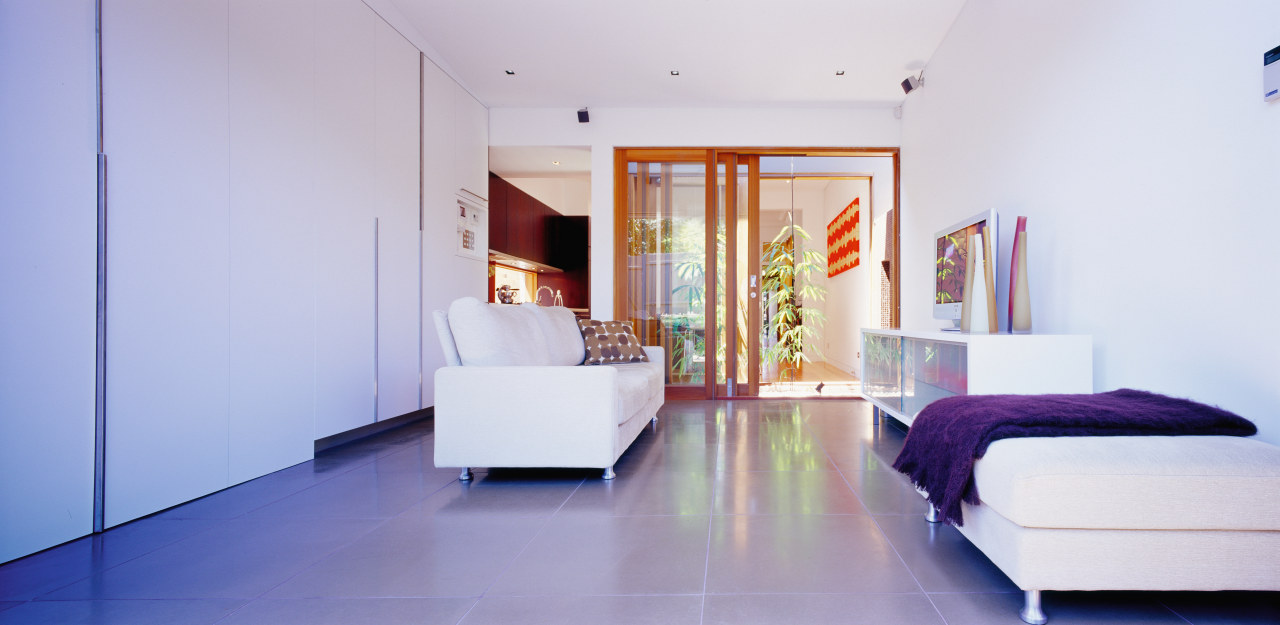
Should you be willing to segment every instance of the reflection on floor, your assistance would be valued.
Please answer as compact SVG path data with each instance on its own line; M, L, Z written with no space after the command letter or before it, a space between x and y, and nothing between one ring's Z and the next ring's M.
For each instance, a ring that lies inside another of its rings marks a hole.
M905 437L891 422L874 423L869 406L861 401L759 401L668 402L655 429L646 430L619 461L616 481L602 481L599 471L480 470L471 484L457 482L458 469L433 467L433 427L429 420L335 449L304 463L142 520L0 567L0 623L255 624L670 624L1017 625L1022 595L1006 577L951 527L926 524L924 500L890 465ZM1280 593L1044 593L1051 624L1181 625L1280 623Z
M827 362L818 361L804 364L795 380L771 381L760 385L760 397L781 398L858 398L861 388L860 382L854 373L842 369Z

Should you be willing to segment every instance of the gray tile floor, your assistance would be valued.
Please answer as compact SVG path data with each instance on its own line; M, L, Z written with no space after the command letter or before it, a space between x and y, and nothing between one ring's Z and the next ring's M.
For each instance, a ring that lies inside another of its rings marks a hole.
M421 422L324 453L316 459L133 523L0 567L0 623L269 624L425 623L758 624L1016 624L1021 595L1008 579L953 529L924 523L925 503L890 465L905 435L891 424L874 425L867 404L857 401L770 401L749 402L671 402L617 464L618 480L603 482L596 471L477 471L473 484L459 483L456 468L434 468L432 423ZM1280 593L1044 593L1051 624L1280 624Z

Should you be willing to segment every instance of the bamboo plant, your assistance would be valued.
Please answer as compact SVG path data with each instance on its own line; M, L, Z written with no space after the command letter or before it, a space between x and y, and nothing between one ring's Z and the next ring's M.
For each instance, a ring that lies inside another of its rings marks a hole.
M824 254L803 244L812 239L801 226L788 225L783 227L766 248L764 253L761 289L766 310L771 312L764 328L777 340L763 351L764 360L768 363L780 365L780 374L785 373L793 379L803 363L810 360L806 353L806 348L815 353L819 350L816 343L821 326L825 323L825 315L814 305L825 300L826 289L813 280L827 269ZM802 251L797 256L797 247Z

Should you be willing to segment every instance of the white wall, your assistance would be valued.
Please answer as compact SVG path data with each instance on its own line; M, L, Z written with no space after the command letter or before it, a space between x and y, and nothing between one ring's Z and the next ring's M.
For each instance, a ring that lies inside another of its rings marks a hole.
M495 146L528 146L591 145L591 267L591 308L593 317L605 319L614 317L613 304L613 160L615 147L740 146L784 147L792 146L871 147L898 146L899 126L890 109L838 108L772 109L592 109L590 124L578 124L574 109L507 109L495 108L490 111L490 145Z
M850 173L870 176L870 181L833 181L825 189L825 219L821 232L825 242L825 226L856 197L860 198L860 224L861 234L860 261L857 267L827 280L828 292L824 310L828 320L825 351L827 360L842 369L856 374L860 369L861 329L878 326L880 264L878 260L883 255L883 241L872 242L872 224L894 208L893 160L886 157L858 157L847 159Z
M91 532L94 466L96 242L96 143L93 0L42 3L4 0L0 1L0 175L0 563Z
M860 347L860 329L866 327L871 300L868 282L869 222L872 210L869 180L833 180L824 187L821 231L814 234L815 239L820 239L824 254L829 253L826 249L826 228L856 197L859 202L859 264L835 277L825 278L826 298L822 304L827 321L823 334L823 356L828 363L847 372L857 373Z
M1276 333L1275 241L1280 219L1275 203L1280 191L1280 103L1263 103L1261 81L1261 54L1280 43L1280 4L1270 0L1245 0L1229 3L1110 2L1030 3L1007 0L970 0L926 69L924 86L906 99L903 124L902 307L904 327L937 327L930 317L933 230L979 210L996 207L1002 219L1000 260L1008 259L1015 216L1028 215L1029 272L1034 330L1092 334L1095 342L1095 389L1142 388L1217 404L1257 422L1263 439L1280 443L1280 366L1280 334ZM1000 269L998 307L1007 312L1007 260Z

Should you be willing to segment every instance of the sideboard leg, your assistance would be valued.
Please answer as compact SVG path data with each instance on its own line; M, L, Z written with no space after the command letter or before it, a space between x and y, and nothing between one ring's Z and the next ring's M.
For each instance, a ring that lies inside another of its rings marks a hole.
M926 514L925 520L930 523L940 523L940 517L939 512L936 507L930 504L929 509Z
M458 479L461 481L469 481L473 479L473 475L469 467L462 467L461 472Z
M1025 598L1025 603L1019 615L1022 620L1031 625L1042 625L1048 622L1047 616L1043 611L1041 607L1041 598L1039 590L1027 590L1024 592Z
M880 423L881 417L881 409L877 406L873 406L873 425L877 427Z
M602 479L607 480L611 480L616 478L616 474L612 465L605 468L603 471Z

